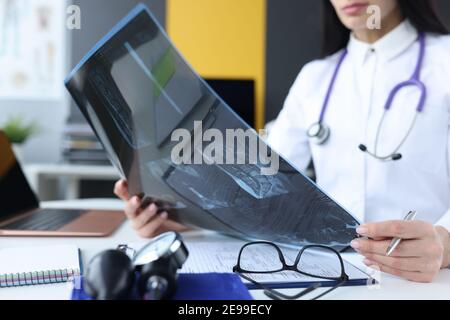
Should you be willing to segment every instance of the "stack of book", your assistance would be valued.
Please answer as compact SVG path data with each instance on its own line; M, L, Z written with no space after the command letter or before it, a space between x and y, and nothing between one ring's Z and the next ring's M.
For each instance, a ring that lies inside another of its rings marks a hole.
M88 124L81 124L69 123L65 126L62 147L63 158L66 162L80 164L97 164L101 165L110 164L105 151Z

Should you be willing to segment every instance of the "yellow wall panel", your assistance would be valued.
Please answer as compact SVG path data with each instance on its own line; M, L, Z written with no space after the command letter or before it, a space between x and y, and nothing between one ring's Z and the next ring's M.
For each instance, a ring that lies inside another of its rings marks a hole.
M245 79L254 79L256 87L256 117L255 121L258 129L264 126L264 105L266 33L266 0L167 0L167 31L177 46L186 58L203 77L228 79L232 78Z

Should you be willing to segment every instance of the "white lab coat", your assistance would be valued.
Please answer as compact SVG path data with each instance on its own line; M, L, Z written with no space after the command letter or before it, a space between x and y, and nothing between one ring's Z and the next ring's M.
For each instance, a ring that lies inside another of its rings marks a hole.
M406 20L387 35L372 45L361 42L352 36L348 46L349 53L340 70L324 121L331 129L331 136L326 145L320 146L310 143L306 133L311 124L317 122L331 77L341 52L322 60L313 61L305 66L292 87L283 109L271 129L268 143L300 170L304 170L312 157L315 166L318 185L333 198L363 222L402 219L409 210L418 210L417 219L444 226L450 231L450 116L450 36L427 34L425 58L421 73L421 79L429 90L424 111L419 115L410 136L399 151L404 157L397 162L381 162L360 151L357 147L363 143L372 151L377 130L389 92L397 84L410 78L417 63L419 49L417 30ZM385 119L378 150L380 155L387 155L393 152L411 125L414 116L420 90L412 87L404 89L399 93Z

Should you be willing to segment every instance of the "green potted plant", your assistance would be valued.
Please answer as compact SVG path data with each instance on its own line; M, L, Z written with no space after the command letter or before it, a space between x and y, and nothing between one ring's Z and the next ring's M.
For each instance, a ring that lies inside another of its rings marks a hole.
M34 134L38 133L39 129L38 125L34 122L27 122L24 117L20 115L16 115L9 118L9 120L5 123L1 129L9 139L13 146L16 156L20 160L18 161L22 160L22 147L25 142Z

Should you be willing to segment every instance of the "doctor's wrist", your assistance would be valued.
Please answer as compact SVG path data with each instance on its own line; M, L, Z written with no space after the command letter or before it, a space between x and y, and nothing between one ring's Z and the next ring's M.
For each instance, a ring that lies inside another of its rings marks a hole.
M440 226L436 226L435 228L441 241L442 242L444 251L443 256L442 268L446 268L450 266L450 232L444 227Z

